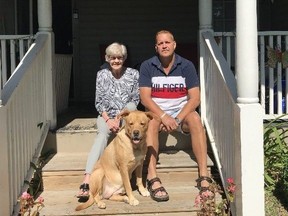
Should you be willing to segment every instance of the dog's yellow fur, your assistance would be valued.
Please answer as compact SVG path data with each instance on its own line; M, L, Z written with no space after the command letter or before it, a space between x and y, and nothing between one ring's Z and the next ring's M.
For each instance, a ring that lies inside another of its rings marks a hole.
M90 178L90 184L89 199L84 203L77 206L75 210L78 211L86 208L90 206L95 202L100 209L106 208L106 206L102 199L106 199L118 201L122 201L134 206L139 204L139 201L133 196L132 189L130 182L131 177L134 170L136 175L136 182L139 191L142 196L149 196L149 193L142 183L142 174L143 164L147 150L146 135L149 121L153 118L153 114L149 112L135 111L130 112L126 110L118 115L125 120L125 124L108 146L107 146L102 155L96 164Z

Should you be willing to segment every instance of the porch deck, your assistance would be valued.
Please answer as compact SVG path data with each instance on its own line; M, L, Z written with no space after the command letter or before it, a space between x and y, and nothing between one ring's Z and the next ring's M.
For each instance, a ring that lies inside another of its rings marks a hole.
M134 179L131 180L135 196L141 203L137 206L131 206L127 204L113 201L105 201L107 206L106 210L98 209L95 204L87 209L79 212L74 210L79 203L75 195L78 191L79 186L83 179L83 175L89 147L85 146L85 134L88 135L88 140L92 132L94 138L95 128L95 118L93 114L95 108L87 106L81 109L73 108L68 110L65 114L59 116L58 123L60 126L54 136L61 134L62 137L61 142L56 145L64 145L58 148L57 154L53 155L47 163L42 169L42 175L44 191L40 194L44 199L45 206L41 211L41 215L52 216L77 215L141 215L145 216L156 215L167 215L171 216L190 215L197 215L198 209L194 205L194 201L198 191L195 180L198 178L198 168L190 149L188 148L181 150L172 146L165 148L161 146L161 153L159 156L159 162L157 166L159 176L161 179L170 196L170 200L167 202L159 203L154 201L149 197L142 197L138 192L135 187ZM83 141L83 148L74 148L73 140L77 140L76 136L81 136ZM209 171L214 169L212 160L209 157ZM145 181L147 172L146 165L143 172ZM166 141L171 143L171 138ZM65 136L70 137L65 140Z

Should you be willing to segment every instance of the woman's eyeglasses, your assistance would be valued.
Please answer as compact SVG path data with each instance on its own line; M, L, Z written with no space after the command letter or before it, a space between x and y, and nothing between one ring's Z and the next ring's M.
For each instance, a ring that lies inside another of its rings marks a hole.
M113 61L117 59L120 61L123 61L123 57L121 56L109 56L109 60L113 60Z

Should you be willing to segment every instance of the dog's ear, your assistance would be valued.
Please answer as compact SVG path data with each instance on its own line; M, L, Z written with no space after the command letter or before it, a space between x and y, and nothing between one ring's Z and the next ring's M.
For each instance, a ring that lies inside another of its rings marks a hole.
M121 118L125 117L130 114L130 111L126 109L122 110L117 116L117 118Z
M146 115L151 121L154 117L154 119L159 120L160 120L159 117L152 112L148 111L149 112L145 112Z

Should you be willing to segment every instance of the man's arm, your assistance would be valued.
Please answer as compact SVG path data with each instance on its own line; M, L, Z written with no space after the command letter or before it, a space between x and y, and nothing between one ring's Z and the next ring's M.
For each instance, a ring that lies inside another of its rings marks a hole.
M140 94L141 102L147 109L155 114L160 117L162 116L164 112L163 112L157 104L152 100L151 95L151 88L149 87L140 87Z
M163 111L152 99L151 96L151 88L147 87L140 87L140 94L141 102L148 110L152 112L159 117L159 120L163 123L160 125L160 129L165 131L170 132L176 129L178 125L175 119L170 116Z
M200 104L200 91L199 87L194 87L188 90L188 97L189 97L187 102L184 106L181 111L178 115L177 118L178 118L182 121L186 116L188 114L191 112L195 111L196 109Z

